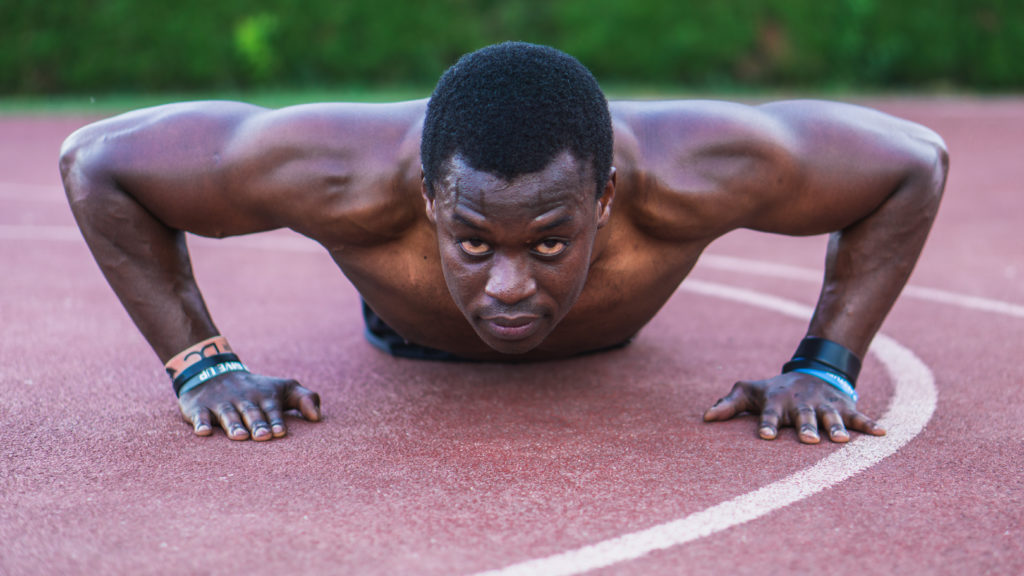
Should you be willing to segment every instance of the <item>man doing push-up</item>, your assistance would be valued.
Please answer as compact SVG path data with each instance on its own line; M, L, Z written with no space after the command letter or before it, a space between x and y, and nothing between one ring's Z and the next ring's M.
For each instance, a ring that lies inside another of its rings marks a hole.
M65 141L60 166L70 205L91 251L114 291L172 377L183 416L200 436L222 427L231 439L267 440L285 435L284 411L296 409L308 420L320 420L318 395L294 381L250 373L219 334L192 275L185 232L218 238L287 227L322 244L361 294L370 342L396 355L433 359L519 362L567 357L624 345L657 313L713 240L738 227L792 236L831 233L821 294L806 336L780 374L741 381L703 416L707 421L725 420L741 412L759 413L758 435L772 440L781 426L794 426L801 441L848 441L850 430L876 435L885 431L856 408L855 381L866 349L912 271L940 204L948 163L943 140L927 128L862 107L817 101L787 101L753 106L707 101L608 102L592 76L577 60L552 48L507 42L466 55L447 71L428 100L383 104L314 104L271 110L236 102L181 103L131 112L81 128Z

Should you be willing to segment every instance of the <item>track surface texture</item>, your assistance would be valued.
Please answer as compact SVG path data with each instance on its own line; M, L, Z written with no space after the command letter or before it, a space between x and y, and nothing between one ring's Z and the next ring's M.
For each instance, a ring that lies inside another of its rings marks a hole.
M221 241L190 239L196 273L218 325L248 366L262 373L294 377L323 396L324 421L315 425L292 416L287 438L266 443L228 441L222 433L198 439L181 419L161 365L121 308L76 231L60 185L55 163L61 139L91 118L0 117L0 575L69 574L471 574L499 570L535 574L1024 574L1024 195L1024 99L864 99L865 104L926 124L944 135L953 164L943 207L909 287L888 318L858 384L863 411L889 420L890 440L856 436L849 445L799 445L791 428L773 442L758 440L752 415L721 424L702 424L701 413L738 379L768 377L789 357L807 326L800 315L817 297L825 238L792 239L738 231L712 245L693 275L626 349L570 360L529 365L460 365L393 359L364 342L357 295L324 252L287 231Z

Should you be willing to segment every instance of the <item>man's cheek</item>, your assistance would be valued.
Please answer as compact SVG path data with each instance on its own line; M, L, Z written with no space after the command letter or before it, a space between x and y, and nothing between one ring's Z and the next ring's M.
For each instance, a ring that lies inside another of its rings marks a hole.
M472 301L472 277L469 271L450 258L446 258L442 265L444 275L448 290L453 299L461 309L465 312L464 307Z

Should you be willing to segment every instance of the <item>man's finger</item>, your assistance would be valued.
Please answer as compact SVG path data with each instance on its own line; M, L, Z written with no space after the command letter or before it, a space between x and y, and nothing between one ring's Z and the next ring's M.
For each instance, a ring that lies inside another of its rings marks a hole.
M249 436L249 432L243 424L239 414L233 405L227 404L218 407L216 411L217 417L222 427L230 439L235 440L246 440Z
M850 441L850 436L844 424L841 416L835 408L831 407L826 407L821 410L821 424L832 442L843 443Z
M731 419L738 414L747 411L751 408L749 398L741 383L736 383L728 395L720 399L711 407L705 412L703 418L705 422L720 421Z
M779 414L773 410L769 409L765 409L761 414L758 433L761 438L767 440L772 440L776 438L778 433L779 418Z
M820 436L818 430L816 413L814 409L806 405L800 405L797 409L795 424L800 442L808 444L816 444L820 442Z
M320 404L320 399L318 394L296 383L290 388L286 395L285 400L286 409L297 409L307 420L314 421L319 421L321 417Z
M279 405L275 399L267 399L262 404L262 408L272 432L273 437L278 438L286 435L286 428L282 412Z
M211 422L211 415L208 409L202 408L197 408L192 414L189 419L193 427L195 435L200 436L210 436L213 432L213 428Z
M882 436L886 434L885 430L875 422L860 412L856 412L849 417L846 424L848 429L855 430L864 433L876 436Z
M249 401L244 401L235 406L241 416L246 428L250 431L252 439L258 441L264 441L269 440L273 437L265 416L261 408Z

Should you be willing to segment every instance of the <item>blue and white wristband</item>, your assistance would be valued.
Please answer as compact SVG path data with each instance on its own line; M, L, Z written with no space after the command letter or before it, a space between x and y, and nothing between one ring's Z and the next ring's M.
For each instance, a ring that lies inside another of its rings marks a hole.
M852 351L833 341L816 337L808 337L803 339L792 359L784 365L782 373L799 372L819 378L844 394L855 403L859 399L855 386L861 367L861 360Z
M821 379L849 397L855 404L858 400L859 396L854 388L848 380L841 376L832 372L807 368L796 368L790 372L797 372L807 374Z

